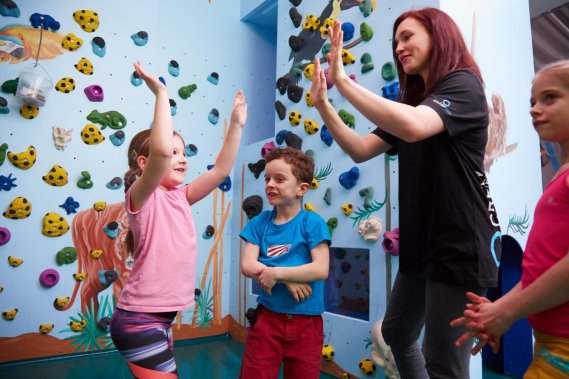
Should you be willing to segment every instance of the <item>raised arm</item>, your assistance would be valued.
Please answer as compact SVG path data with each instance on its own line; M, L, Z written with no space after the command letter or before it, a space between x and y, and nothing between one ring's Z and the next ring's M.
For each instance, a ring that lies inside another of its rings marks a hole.
M331 45L331 50L327 57L329 64L329 77L343 96L360 112L373 123L389 133L407 142L414 142L422 140L444 131L443 121L437 113L429 107L420 105L415 107L384 98L362 86L347 76L344 70L341 56L343 35L340 21L336 20L333 27L329 28L329 34Z
M357 132L345 125L328 99L325 75L320 66L319 58L314 59L314 69L311 90L311 96L314 106L318 111L324 123L341 149L349 155L355 163L359 163L370 159L388 150L391 146L378 136L374 134L368 134L364 136L360 136Z
M224 139L223 145L217 157L213 168L204 173L187 186L187 197L189 204L193 204L205 197L221 183L230 173L236 158L241 139L242 129L246 123L247 117L247 106L244 95L242 90L239 90L235 96L234 101L229 129Z
M139 164L144 168L140 178L134 182L130 191L132 208L135 211L142 207L150 195L159 185L170 164L170 162L173 152L173 136L172 117L170 111L169 99L166 87L161 83L157 77L150 74L145 71L140 62L137 61L134 65L136 71L156 97L155 101L154 116L149 142L150 146L148 157L139 157Z

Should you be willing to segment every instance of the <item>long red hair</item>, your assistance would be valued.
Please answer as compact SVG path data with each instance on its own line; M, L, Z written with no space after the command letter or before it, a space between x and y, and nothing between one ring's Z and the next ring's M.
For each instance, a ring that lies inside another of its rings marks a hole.
M438 81L449 73L461 69L469 69L475 73L482 83L483 79L478 66L466 45L459 28L449 15L438 9L429 7L418 10L410 10L400 15L395 21L393 28L392 47L394 59L396 63L400 86L399 99L403 103L411 105L417 105L433 91ZM420 74L407 75L404 70L396 55L396 46L395 37L398 26L409 17L413 18L422 24L426 29L432 40L432 46L429 59L429 69L428 82L425 84Z

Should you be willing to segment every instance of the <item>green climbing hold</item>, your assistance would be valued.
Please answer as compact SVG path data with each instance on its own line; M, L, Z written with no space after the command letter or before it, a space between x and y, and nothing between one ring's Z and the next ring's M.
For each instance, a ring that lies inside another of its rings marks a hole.
M325 57L331 50L331 44L329 43L325 43L327 44L324 44L321 50L322 53Z
M353 129L355 128L355 116L346 111L342 109L338 112L338 114L339 116L345 124L349 127Z
M372 62L372 58L371 54L366 52L361 56L360 61L363 64L361 70L362 73L366 73L374 69L374 65Z
M195 84L191 84L187 86L183 86L179 88L178 93L181 98L185 100L190 97L193 92L197 89L197 85Z
M93 187L93 183L91 180L91 176L89 172L87 171L83 171L81 172L82 178L77 181L77 186L82 189L89 189Z
M8 148L8 146L6 143L2 143L4 144L0 145L0 166L2 166L4 162L6 157L6 153Z
M296 77L301 77L304 71L304 66L302 62L299 62L295 64L292 69L293 75Z
M68 264L70 264L76 261L77 257L77 252L75 248L73 247L65 247L56 254L56 260L59 265Z
M391 62L386 62L382 67L381 72L382 78L387 81L390 81L396 78L396 70L395 65Z
M97 110L93 110L86 118L93 123L97 123L101 125L101 129L105 129L107 126L113 129L121 129L125 127L127 123L126 118L120 113L116 111L110 111L102 113L98 112Z
M325 192L325 194L323 198L324 202L328 205L331 205L332 201L332 191L331 187L328 187Z
M8 80L6 81L2 84L1 89L4 93L10 93L14 95L16 94L17 86L18 88L19 78L14 78L16 79Z
M337 227L338 223L338 219L335 217L331 217L333 218L328 219L327 224L330 235L331 237L333 233L333 230Z
M372 39L374 32L373 34L373 30L367 23L363 22L360 26L360 33L362 40L366 41L366 42Z
M368 17L371 13L373 11L372 4L371 0L360 0L359 7L360 11L363 13L364 17Z

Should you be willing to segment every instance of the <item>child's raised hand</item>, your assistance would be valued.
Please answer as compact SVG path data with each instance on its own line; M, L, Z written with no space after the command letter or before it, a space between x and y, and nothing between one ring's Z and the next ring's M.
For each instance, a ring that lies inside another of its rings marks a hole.
M235 95L233 107L231 117L231 122L238 126L242 127L246 124L247 118L247 105L246 101L245 96L242 90L239 90Z
M162 90L166 90L166 86L160 81L158 77L152 75L146 72L138 60L134 65L135 70L139 76L143 79L149 88L155 95Z

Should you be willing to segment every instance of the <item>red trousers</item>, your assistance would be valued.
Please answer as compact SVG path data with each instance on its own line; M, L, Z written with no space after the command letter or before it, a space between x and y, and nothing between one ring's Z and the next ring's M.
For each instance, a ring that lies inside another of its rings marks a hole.
M260 312L257 317L257 322L249 329L239 379L277 379L281 366L284 362L284 379L319 379L322 360L322 349L324 340L323 327L323 321L321 315L315 316L275 313L263 307L259 307Z

